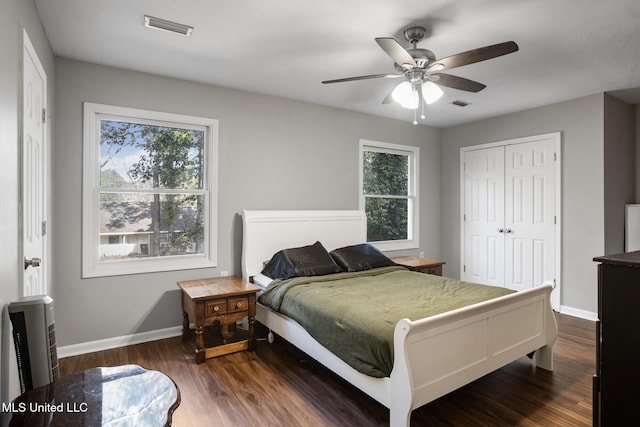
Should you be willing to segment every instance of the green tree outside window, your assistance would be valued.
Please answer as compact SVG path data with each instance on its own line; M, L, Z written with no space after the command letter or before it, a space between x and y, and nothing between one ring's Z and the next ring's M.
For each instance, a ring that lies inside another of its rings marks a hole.
M369 150L364 150L363 155L363 190L365 201L365 210L367 218L367 241L374 242L408 239L409 201L409 156L407 155Z
M204 217L205 213L204 198L198 194L204 184L204 131L106 120L100 122L100 232L112 235L123 234L148 236L147 243L141 244L142 250L131 253L129 257L176 255L204 252Z

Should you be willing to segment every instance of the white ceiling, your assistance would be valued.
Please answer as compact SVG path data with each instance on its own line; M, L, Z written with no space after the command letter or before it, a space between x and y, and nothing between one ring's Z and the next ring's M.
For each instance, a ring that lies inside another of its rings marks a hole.
M374 41L374 37L393 37L407 47L402 35L404 29L415 24L427 25L431 35L417 46L433 50L437 58L513 39L521 49L516 53L451 70L450 73L486 84L487 88L476 94L445 88L445 97L429 107L423 124L445 127L601 92L609 92L632 104L640 102L640 90L626 90L640 87L640 0L328 0L316 1L286 0L187 0L35 0L54 53L58 56L174 77L409 121L413 120L413 113L395 104L381 105L382 101L398 80L379 79L324 85L323 80L371 74L394 72L393 62ZM144 14L193 26L193 35L189 38L143 27ZM470 102L469 106L461 108L451 104L455 99Z

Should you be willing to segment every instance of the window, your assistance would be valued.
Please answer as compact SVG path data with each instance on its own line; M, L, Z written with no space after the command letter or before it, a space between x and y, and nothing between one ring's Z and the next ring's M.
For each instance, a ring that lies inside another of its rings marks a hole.
M419 148L373 141L360 140L360 209L364 209L367 217L367 241L372 243L381 250L396 250L416 248L419 246L418 237L418 196Z
M216 198L217 120L89 103L84 103L83 255L83 277L90 277L209 267L216 266Z

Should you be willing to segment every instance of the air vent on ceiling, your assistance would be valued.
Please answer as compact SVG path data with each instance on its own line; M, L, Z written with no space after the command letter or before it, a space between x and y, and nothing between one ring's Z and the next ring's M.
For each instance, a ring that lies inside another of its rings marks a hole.
M460 100L455 100L457 101L453 101L452 104L461 107L465 107L469 105L470 105L470 103Z
M188 37L192 35L193 27L182 24L177 23L170 21L145 15L144 19L146 27L176 33Z

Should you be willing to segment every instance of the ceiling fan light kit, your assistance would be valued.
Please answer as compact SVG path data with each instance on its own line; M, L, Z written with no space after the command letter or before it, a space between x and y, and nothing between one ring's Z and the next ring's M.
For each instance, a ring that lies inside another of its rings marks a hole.
M419 106L421 99L428 104L432 104L443 96L443 92L441 88L431 81L411 83L408 81L403 81L394 88L391 95L393 99L403 107L409 109L415 109ZM420 92L422 93L422 97L420 97Z
M409 109L414 109L418 107L419 101L417 92L410 82L404 81L397 85L394 89L391 94L393 100L398 103L403 107Z
M428 81L423 84L422 89L423 97L424 101L428 104L432 104L438 100L442 97L444 93L442 89L436 84L430 81Z
M413 46L407 50L393 38L375 38L376 42L394 61L395 73L378 74L322 81L326 84L377 78L404 78L383 101L383 105L394 100L404 108L415 110L413 124L417 124L417 108L422 107L421 119L424 119L424 104L432 104L442 97L443 93L441 86L471 92L478 92L486 87L484 84L461 77L439 72L446 70L494 58L515 52L520 48L515 42L510 41L483 47L460 53L439 59L430 50L417 47L417 43L423 39L426 33L426 28L418 26L411 26L404 31L404 38Z

